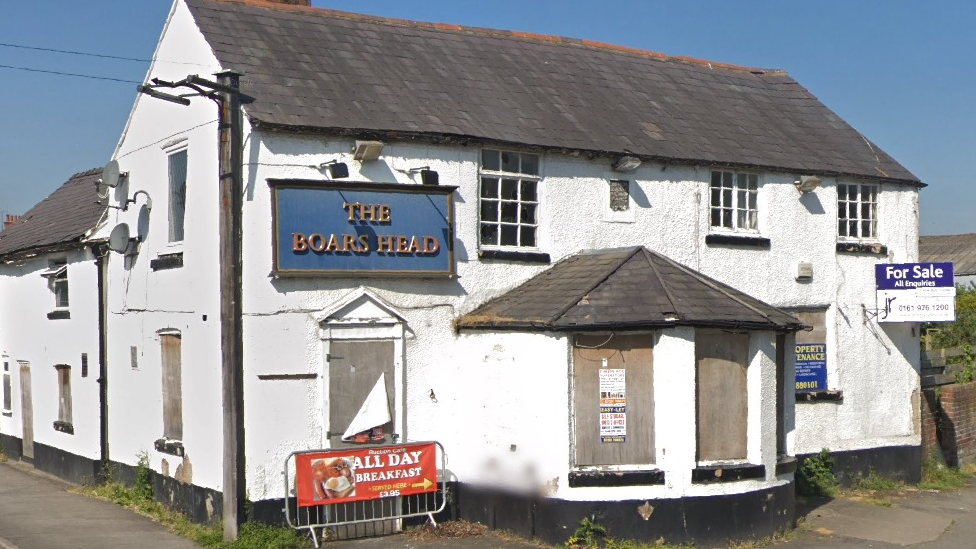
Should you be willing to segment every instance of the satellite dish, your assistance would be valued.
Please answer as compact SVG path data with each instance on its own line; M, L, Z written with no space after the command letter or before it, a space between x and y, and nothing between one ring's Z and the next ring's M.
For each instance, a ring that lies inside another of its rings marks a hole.
M102 176L99 182L106 187L113 188L117 187L120 181L120 175L122 175L119 170L119 166L117 161L113 159L103 168Z
M130 231L128 225L124 223L121 223L112 229L109 239L108 246L110 250L122 254L126 252L130 244Z

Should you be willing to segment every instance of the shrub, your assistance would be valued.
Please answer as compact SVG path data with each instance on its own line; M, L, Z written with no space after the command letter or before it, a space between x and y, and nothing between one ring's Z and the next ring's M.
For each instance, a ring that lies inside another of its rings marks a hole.
M838 482L833 470L833 460L828 449L824 448L817 454L806 457L798 468L796 478L798 494L806 496L818 496L833 497L836 493L838 486Z

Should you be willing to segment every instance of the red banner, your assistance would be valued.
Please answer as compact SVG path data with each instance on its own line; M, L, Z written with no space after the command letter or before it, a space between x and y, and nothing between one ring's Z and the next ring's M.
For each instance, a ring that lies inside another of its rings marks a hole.
M432 492L437 489L436 443L424 443L392 446L372 447L359 449L353 448L315 453L296 454L296 475L298 506L303 507Z

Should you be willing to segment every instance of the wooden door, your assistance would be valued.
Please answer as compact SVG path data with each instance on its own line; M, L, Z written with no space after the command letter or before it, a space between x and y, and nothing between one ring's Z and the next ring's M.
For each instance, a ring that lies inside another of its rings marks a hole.
M328 380L329 407L327 420L329 449L362 446L362 444L342 442L342 435L359 411L381 375L385 373L387 402L391 418L396 418L397 409L395 396L394 365L395 346L393 340L332 340L329 345ZM324 512L328 514L330 523L355 519L377 519L372 521L333 528L332 534L339 540L391 534L399 530L399 520L379 520L379 517L395 516L401 504L401 498L396 497L361 503L345 503L324 506ZM385 425L385 436L383 441L373 440L370 444L387 444L393 442L395 419Z
M22 457L31 461L34 457L34 441L33 418L30 365L26 362L19 362L20 370L21 401L22 407L21 413L23 426L22 443Z
M381 374L385 374L387 399L391 418L396 418L394 371L394 342L390 340L371 341L367 340L334 340L330 342L328 383L329 389L329 415L327 419L330 449L352 446L341 441L342 435L359 411ZM385 425L385 442L392 442L394 421Z
M747 374L749 335L742 334L696 331L697 452L699 461L732 460L746 459L747 453L748 402Z

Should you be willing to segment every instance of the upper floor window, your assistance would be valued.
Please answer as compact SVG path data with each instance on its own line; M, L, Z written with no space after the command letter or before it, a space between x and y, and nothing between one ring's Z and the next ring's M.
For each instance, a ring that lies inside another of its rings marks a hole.
M187 161L187 150L184 149L169 155L168 159L169 191L169 242L181 242L184 238L184 221L186 201Z
M49 261L49 268L40 274L48 279L50 287L54 295L56 309L65 309L69 307L68 278L66 258Z
M482 151L482 160L480 174L480 242L483 247L536 248L538 244L539 172L539 155L487 149Z
M713 229L748 232L758 232L758 208L757 204L758 188L758 174L740 173L729 171L712 171L711 175L710 198L710 225Z
M878 187L872 184L838 184L838 235L839 239L862 240L873 240L877 238L877 209Z

